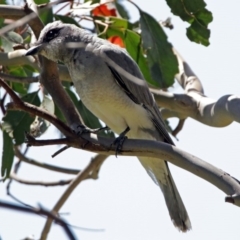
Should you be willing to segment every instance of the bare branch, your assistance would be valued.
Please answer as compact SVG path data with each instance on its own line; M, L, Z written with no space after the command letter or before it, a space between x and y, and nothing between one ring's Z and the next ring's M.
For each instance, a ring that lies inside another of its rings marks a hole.
M11 180L12 178L13 180L23 184L30 185L44 186L46 187L55 186L59 186L68 185L73 179L64 180L60 180L52 182L35 181L22 179L17 176L16 174L12 173L10 175Z
M18 96L9 86L5 81L0 78L0 86L2 86L10 96L15 103L19 105L22 105L23 103L22 101Z
M240 98L236 96L232 95L227 95L223 96L217 100L211 99L204 95L203 88L201 83L199 79L195 74L188 64L180 55L174 48L173 50L177 57L179 65L179 73L175 76L177 80L184 90L185 90L186 94L176 94L164 92L152 89L151 90L154 94L156 101L161 108L161 111L164 118L177 117L181 119L186 119L188 116L196 120L209 126L218 127L223 127L227 126L233 122L233 121L240 122Z
M31 56L10 55L12 54L10 53L6 53L0 52L0 65L5 66L16 66L29 65L38 70L39 72L40 70L40 69L37 64L35 59Z
M94 171L99 168L99 167L106 158L107 156L102 155L98 155L93 159L91 161L85 169L80 173L77 176L71 183L58 201L55 205L53 209L52 208L52 213L58 214L56 213L58 213L60 209L69 197L75 188ZM42 231L41 238L41 240L45 240L46 239L51 227L52 222L52 218L48 218Z
M126 140L124 144L122 155L133 156L146 156L164 159L208 181L229 195L240 194L240 187L237 181L229 175L223 171L218 169L211 165L187 153L180 150L173 146L154 141L140 140ZM56 126L61 131L62 129L64 134L66 133L69 139L62 139L58 141L67 141L66 144L73 147L82 149L84 147L85 150L108 155L115 155L115 149L112 145L113 139L106 138L92 134L82 134L80 138L74 134L60 121L43 110L29 104L25 103L19 106L15 105L15 109L26 111L44 118ZM34 145L34 141L39 143L39 141L35 140L31 141L31 145ZM85 144L87 140L88 144ZM43 141L40 145L42 145Z
M19 211L27 213L31 213L35 214L44 215L53 220L58 224L63 227L69 239L74 240L76 240L75 236L69 228L67 223L60 218L54 214L48 211L47 211L40 207L41 208L29 208L21 206L16 205L14 204L1 201L0 202L0 207L6 208L12 210Z
M175 76L177 80L184 90L188 93L192 91L194 91L202 94L204 93L202 85L199 79L198 78L187 63L184 60L181 56L177 51L178 50L174 49L173 50L177 58L179 66L179 73Z
M164 143L155 141L143 140L127 139L124 144L122 151L119 155L128 156L137 156L154 157L160 161L164 159L179 167L184 169L200 177L214 185L220 189L228 195L233 195L237 196L240 195L240 186L238 180L227 173L200 159L171 145ZM85 146L83 138L68 138L68 145L73 147L82 149L83 145L85 150L86 150L102 154L111 155L115 155L115 149L112 145L113 139L106 138L101 136L97 136L94 134L83 134L84 139L86 139L89 143ZM240 201L235 203L235 205L240 206ZM35 140L39 146L39 141ZM31 142L32 145L35 145L34 142Z
M180 119L176 128L172 131L172 134L175 138L176 137L178 133L182 130L185 122L185 119Z
M22 83L31 83L38 82L38 77L20 77L6 74L2 73L0 73L0 78L2 78L7 81Z
M26 156L21 153L17 146L15 146L14 149L15 155L22 161L26 163L31 164L35 166L36 166L49 170L62 173L69 174L78 174L81 170L76 169L72 169L64 168L48 164L38 161L35 160L31 158L26 157Z

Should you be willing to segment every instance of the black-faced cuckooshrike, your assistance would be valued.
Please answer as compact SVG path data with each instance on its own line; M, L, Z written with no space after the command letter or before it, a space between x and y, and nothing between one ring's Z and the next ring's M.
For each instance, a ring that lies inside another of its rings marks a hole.
M145 139L165 142L174 145L174 144L167 132L159 110L151 93L138 66L125 50L84 30L70 24L64 24L59 21L57 21L47 25L42 31L40 36L34 47L30 48L25 55L40 54L53 61L61 61L67 66L76 90L85 106L115 132L119 134L128 128L127 137L134 139ZM192 228L187 212L173 179L166 161L148 157L139 157L139 160L155 183L161 188L169 211L170 216L175 226L180 230L184 232Z

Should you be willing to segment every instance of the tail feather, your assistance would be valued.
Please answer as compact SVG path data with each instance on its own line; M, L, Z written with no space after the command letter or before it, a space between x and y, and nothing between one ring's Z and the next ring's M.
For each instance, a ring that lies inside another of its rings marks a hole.
M166 161L161 161L154 158L149 158L141 157L139 159L141 163L155 183L160 187L163 193L168 210L173 223L180 231L185 232L191 229L191 223L189 219L188 214L185 207L180 195L175 184L169 169Z

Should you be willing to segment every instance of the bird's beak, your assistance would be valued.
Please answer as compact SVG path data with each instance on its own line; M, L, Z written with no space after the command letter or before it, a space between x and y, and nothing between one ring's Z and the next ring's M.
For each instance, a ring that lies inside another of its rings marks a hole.
M31 47L30 50L29 48L25 54L25 56L33 55L38 54L42 45L41 44L33 47Z

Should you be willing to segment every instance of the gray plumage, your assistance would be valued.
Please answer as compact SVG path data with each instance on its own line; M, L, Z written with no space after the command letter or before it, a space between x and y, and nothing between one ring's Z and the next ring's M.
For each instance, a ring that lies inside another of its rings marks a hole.
M38 41L35 46L28 51L27 55L38 53L54 61L61 61L67 66L76 90L86 107L94 114L103 121L115 132L119 134L129 127L130 129L127 136L134 139L145 139L161 141L174 145L174 144L166 130L165 126L158 108L151 93L150 92L142 74L137 65L131 58L124 49L121 48L97 37L73 25L65 24L58 21L46 26L42 31ZM166 161L147 157L138 157L141 163L155 183L161 188L169 211L170 216L175 226L180 230L184 232L191 229L191 224L186 210L172 177ZM134 82L134 77L143 80L139 85L135 80ZM132 74L133 80L130 80Z

